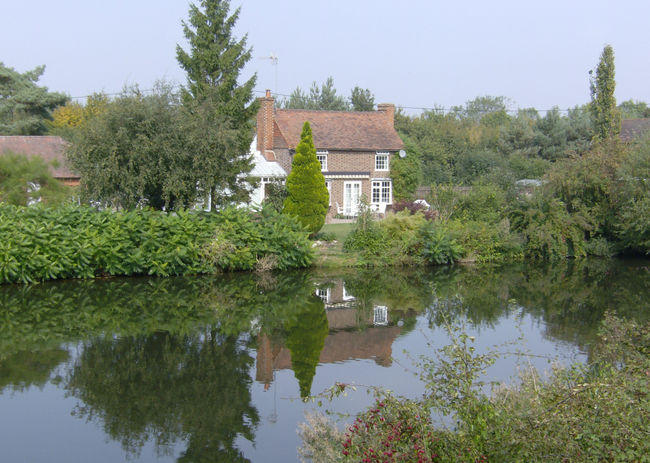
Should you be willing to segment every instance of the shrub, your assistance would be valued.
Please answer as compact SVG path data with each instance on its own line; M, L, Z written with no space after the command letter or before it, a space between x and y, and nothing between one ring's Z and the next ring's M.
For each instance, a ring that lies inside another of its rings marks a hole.
M564 205L559 199L545 196L543 193L537 192L530 198L521 198L511 206L509 215L513 229L522 233L525 241L524 253L528 257L546 259L552 259L583 256L586 254L584 242L584 232L591 229L590 224L580 221L580 216L573 216L568 213Z
M503 217L505 213L507 204L505 192L497 186L492 184L473 185L466 194L460 196L456 209L456 217L466 220L475 220L493 223L498 223Z
M447 230L443 226L427 223L422 228L420 234L420 238L422 242L422 247L421 254L425 261L430 264L451 264L458 260L462 255L463 249L451 236Z
M461 245L464 251L464 256L469 260L476 260L477 262L500 261L514 259L519 259L523 257L523 244L519 235L511 233L509 221L506 217L498 223L494 224L488 222L471 220L450 220L446 225L453 238Z
M318 232L324 224L329 202L329 196L324 177L321 171L321 166L317 158L309 122L305 121L303 128L300 142L296 148L296 152L293 159L291 171L286 181L286 186L288 194L284 204L284 213L296 217L307 229L312 235Z
M217 269L246 270L255 268L257 261L267 255L277 255L277 268L302 267L309 265L312 255L306 233L294 219L268 210L252 213L246 210L229 209L217 214L182 212L170 214L149 210L137 210L126 212L99 211L86 207L68 206L56 208L34 207L17 207L0 204L0 283L29 282L65 278L91 278L98 275L147 275L162 276L205 273L212 273Z
M300 223L291 217L278 213L270 206L253 213L246 209L228 208L221 212L216 219L216 231L211 241L205 246L203 256L205 261L223 270L250 270L262 267L268 269L273 262L275 268L282 270L289 268L304 267L311 263L313 256L307 234ZM269 258L272 254L276 258Z

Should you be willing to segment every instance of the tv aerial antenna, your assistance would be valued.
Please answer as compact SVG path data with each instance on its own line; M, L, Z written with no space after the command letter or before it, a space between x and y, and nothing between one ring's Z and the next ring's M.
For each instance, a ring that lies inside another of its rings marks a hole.
M270 56L259 58L261 59L270 60L271 63L274 68L274 92L277 96L278 71L278 66L279 60L278 56L274 53L271 53Z

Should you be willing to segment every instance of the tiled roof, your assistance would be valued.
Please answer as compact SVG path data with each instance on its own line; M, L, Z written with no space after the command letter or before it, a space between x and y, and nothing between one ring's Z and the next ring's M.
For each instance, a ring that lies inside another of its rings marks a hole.
M74 173L67 168L64 153L66 143L61 137L55 136L0 136L0 154L4 154L8 152L25 155L29 157L36 156L43 158L48 165L54 178L78 179L79 175Z
M620 137L622 141L627 142L635 140L639 138L646 132L650 130L650 118L645 118L641 119L626 119L622 121L621 128Z
M304 122L309 120L314 140L314 144L317 149L370 151L385 150L399 150L403 148L403 144L393 126L393 121L383 111L354 112L342 111L284 110L278 108L275 112L275 121L281 137L274 137L274 147L280 147L285 141L289 148L295 148L299 142Z

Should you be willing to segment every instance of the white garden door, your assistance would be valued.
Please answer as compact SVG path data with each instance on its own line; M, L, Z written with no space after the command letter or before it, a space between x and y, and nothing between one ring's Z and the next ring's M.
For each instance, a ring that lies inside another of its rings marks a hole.
M360 199L361 197L361 182L356 181L354 182L344 182L344 212L346 216L354 216L358 215Z

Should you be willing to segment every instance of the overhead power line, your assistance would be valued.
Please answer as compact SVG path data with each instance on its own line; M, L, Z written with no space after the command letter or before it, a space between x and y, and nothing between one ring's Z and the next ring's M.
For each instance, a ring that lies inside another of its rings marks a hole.
M462 106L446 107L436 106L432 107L420 106L408 106L399 104L395 104L396 108L411 110L415 110L431 112L439 112L445 114L457 111L462 111L466 109ZM534 110L540 113L545 113L553 111L557 111L564 114L568 114L573 108L563 109L560 108L542 109L531 107L529 108L506 109L505 112L511 114L517 114L519 111ZM110 97L121 95L125 93L124 91L110 93L96 92ZM290 98L291 94L285 94L276 92L272 92L274 96L286 98ZM72 100L85 100L93 95L87 95L83 96L79 96L71 97ZM142 93L151 93L155 91L155 88L151 88L147 89L137 89ZM259 94L264 95L267 90L262 90L254 89L253 92ZM488 109L482 110L478 109L472 111L479 112L491 112L493 111ZM171 88L179 88L183 86L180 84L172 84Z

